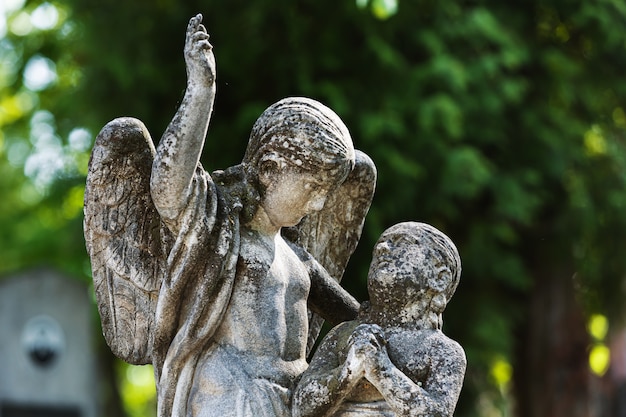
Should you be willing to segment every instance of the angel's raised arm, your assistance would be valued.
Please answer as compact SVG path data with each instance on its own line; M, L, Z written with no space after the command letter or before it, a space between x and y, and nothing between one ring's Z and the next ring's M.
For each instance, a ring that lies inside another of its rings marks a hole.
M215 94L215 60L207 31L201 23L203 16L199 14L190 20L187 30L184 52L187 70L187 84L184 97L178 110L163 136L157 148L157 153L153 163L150 183L151 193L154 203L162 218L166 219L174 219L184 205L189 194L192 179L200 158L213 106Z

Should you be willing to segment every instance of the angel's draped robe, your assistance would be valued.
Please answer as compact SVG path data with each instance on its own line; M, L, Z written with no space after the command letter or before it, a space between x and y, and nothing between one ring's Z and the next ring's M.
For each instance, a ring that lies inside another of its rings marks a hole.
M244 206L234 187L216 184L211 176L200 165L194 174L190 193L180 213L159 212L161 218L174 237L157 303L153 358L158 387L158 417L209 416L290 416L290 391L293 381L259 377L253 360L244 359L241 352L215 342L212 338L220 326L231 297L236 277L236 267L240 252L240 213ZM324 298L339 320L353 318L356 314L348 299L349 294L333 292L341 288L304 249L293 247L309 269L310 276L316 282L311 289L317 299ZM204 392L207 382L222 389Z
M153 361L158 382L158 413L160 417L195 415L211 416L238 415L249 415L252 409L256 415L288 415L288 395L286 387L277 387L268 381L255 381L236 359L236 355L227 353L213 342L212 337L220 325L225 311L229 303L236 274L236 266L240 248L240 235L239 212L242 204L225 188L217 187L213 179L199 166L194 175L190 194L180 213L159 213L164 222L176 238L168 257L167 268L158 299L156 317L157 328L155 333ZM200 411L187 402L202 388L193 382L198 363L209 364L223 373L230 372L237 381L221 394L215 393L200 395L205 405Z

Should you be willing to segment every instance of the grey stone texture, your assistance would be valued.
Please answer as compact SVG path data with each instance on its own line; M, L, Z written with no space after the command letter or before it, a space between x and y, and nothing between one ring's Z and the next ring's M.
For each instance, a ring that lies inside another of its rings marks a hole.
M105 338L115 355L133 364L154 364L159 416L287 416L294 415L405 415L452 416L465 372L465 357L461 347L441 333L442 313L458 282L461 264L455 247L445 235L430 226L416 223L399 224L386 231L377 244L368 280L371 304L362 306L338 284L358 241L375 190L376 168L368 156L354 148L348 129L333 111L313 99L298 97L285 98L267 108L254 124L242 164L210 173L199 163L215 99L216 65L208 35L199 15L189 20L184 51L189 81L181 104L156 149L146 127L136 118L118 118L106 125L97 137L90 162L85 195L85 238L92 265L95 290ZM306 360L324 320L338 326L324 341L309 366Z
M294 392L293 403L293 415L298 417L317 416L452 416L461 390L466 366L465 354L461 346L442 333L442 312L458 286L461 270L460 259L456 248L450 239L434 227L421 223L408 222L395 225L384 232L375 246L368 276L369 305L364 305L357 319L338 325L325 337Z
M91 156L85 196L85 238L92 265L94 285L105 337L114 354L133 364L154 364L160 416L290 416L291 388L307 366L306 352L317 335L321 318L334 324L356 318L360 304L338 284L346 264L357 243L374 191L376 172L371 159L354 148L347 128L335 113L317 101L298 97L286 98L269 107L255 122L242 163L222 171L207 172L199 162L215 97L215 61L200 14L189 22L185 46L188 81L184 99L156 149L144 124L133 118L120 118L108 123L99 133Z

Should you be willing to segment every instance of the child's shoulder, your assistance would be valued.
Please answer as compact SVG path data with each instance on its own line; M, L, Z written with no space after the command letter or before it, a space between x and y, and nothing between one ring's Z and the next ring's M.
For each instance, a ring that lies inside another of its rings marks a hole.
M413 331L406 331L390 337L389 343L396 348L400 348L423 354L428 352L430 356L434 355L439 356L465 356L464 351L460 344L447 336L439 330L417 330Z
M452 361L455 362L465 363L466 359L464 350L460 344L456 341L447 336L442 331L436 331L430 336L429 341L432 356L441 358L448 362Z

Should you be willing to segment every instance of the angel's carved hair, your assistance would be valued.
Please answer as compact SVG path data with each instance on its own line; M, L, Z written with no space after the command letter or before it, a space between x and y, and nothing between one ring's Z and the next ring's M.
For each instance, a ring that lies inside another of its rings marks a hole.
M301 97L290 97L279 101L265 110L254 124L243 161L252 172L258 172L263 162L271 160L308 171L313 170L341 169L345 177L355 165L355 153L349 131L339 117L329 108L314 100Z
M258 180L258 174L264 161L275 161L281 166L285 165L306 171L333 171L333 179L346 177L355 165L355 152L348 129L337 115L327 107L314 100L300 97L282 99L264 111L254 124L242 163L222 171L213 171L212 176L218 185L228 190L224 193L231 201L231 205L241 207L244 223L252 219L257 209L264 191Z

